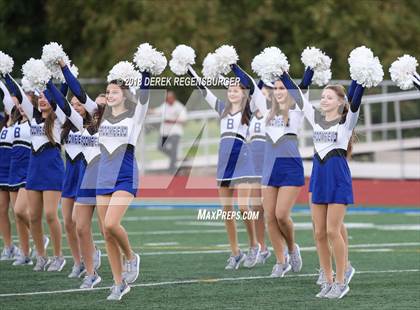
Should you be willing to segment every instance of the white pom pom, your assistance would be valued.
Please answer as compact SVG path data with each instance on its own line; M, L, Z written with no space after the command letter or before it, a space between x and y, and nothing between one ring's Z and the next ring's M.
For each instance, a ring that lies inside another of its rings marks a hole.
M288 71L290 66L286 56L279 48L275 47L269 47L264 49L261 53L254 58L251 64L252 69L265 83L272 82L279 78L283 73Z
M154 48L148 43L140 44L135 54L133 59L140 71L142 72L146 71L153 75L160 75L165 68L167 64L167 60L163 53L158 51Z
M321 70L323 71L318 70L314 71L313 79L312 80L314 84L320 86L320 87L325 85L328 84L331 79L332 75L332 73L330 69L326 69L328 70Z
M8 55L0 51L0 73L4 75L12 72L14 63L13 58Z
M301 56L301 60L305 67L309 67L310 69L315 70L324 71L330 68L331 64L331 58L329 57L323 52L319 49L314 47L308 47L302 52Z
M384 73L378 57L368 58L364 57L360 59L356 58L352 59L352 63L350 66L350 74L351 78L364 87L368 88L376 86L383 80Z
M208 53L203 62L203 66L202 71L203 75L205 78L214 79L218 78L220 72L218 67L218 63L216 57L214 53Z
M35 89L34 85L31 84L29 80L28 80L26 76L24 76L21 80L21 82L22 88L24 92L35 92L36 89Z
M112 81L116 81L118 80L123 81L123 82L128 84L132 83L133 85L137 85L141 78L141 74L137 71L132 63L127 61L121 61L114 65L113 67L109 72L107 79L108 83Z
M188 67L190 65L196 64L195 63L195 56L196 58L195 52L192 48L186 45L179 45L173 50L172 54L172 58L170 62L169 61L169 65L173 73L177 75L183 75L187 73Z
M51 71L47 68L42 60L38 59L30 58L22 67L22 72L29 82L36 89L40 91L45 90L47 82L51 79Z
M416 72L416 68L418 64L417 60L413 57L409 55L404 55L392 63L389 69L390 74L391 78L397 85L399 87L403 90L407 90L414 87L413 80L413 76Z
M234 47L229 45L222 45L222 46L215 50L215 55L217 62L217 66L219 70L219 73L224 75L230 73L231 69L230 65L237 63L239 59L238 55Z
M66 65L70 65L70 61L68 56L63 50L62 46L56 42L52 42L44 46L41 58L47 67L51 72L53 78L57 79L61 82L65 81L62 71L58 63L59 60L63 60Z
M71 67L69 68L74 77L76 77L77 78L79 74L79 71L77 66L73 64L74 65L69 66Z
M356 48L351 51L348 58L348 62L350 66L356 61L357 63L360 59L367 58L365 59L370 59L374 57L374 55L371 49L370 49L365 46L361 46Z

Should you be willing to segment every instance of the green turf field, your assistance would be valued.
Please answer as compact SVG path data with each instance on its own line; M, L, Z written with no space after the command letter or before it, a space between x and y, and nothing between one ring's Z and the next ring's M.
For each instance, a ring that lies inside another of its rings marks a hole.
M296 238L302 249L303 269L299 274L288 273L284 279L273 279L267 278L275 261L273 255L265 265L258 265L251 270L242 268L236 271L225 271L224 267L229 254L223 222L200 222L196 220L198 209L154 209L138 208L128 210L124 223L135 251L142 252L141 274L139 280L133 285L130 293L119 303L106 301L109 286L113 283L106 256L103 260L100 274L103 280L98 289L91 291L77 291L80 280L66 279L73 262L69 257L62 273L33 272L31 267L13 267L10 262L0 262L0 309L112 309L124 308L135 309L420 309L420 213L405 214L367 213L349 213L346 218L349 229L350 243L350 259L357 272L352 281L350 293L342 301L320 300L314 296L319 291L315 283L316 277L317 260L308 212L296 212L293 216L296 226ZM241 248L246 249L246 236L243 225L239 224ZM105 254L103 242L95 223L95 239ZM69 249L64 242L64 253L69 256Z

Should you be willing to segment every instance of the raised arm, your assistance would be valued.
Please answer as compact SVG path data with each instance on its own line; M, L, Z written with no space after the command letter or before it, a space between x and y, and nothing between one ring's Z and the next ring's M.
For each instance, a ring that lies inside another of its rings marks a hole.
M357 82L354 80L353 79L348 89L347 94L348 100L350 103L352 99L357 85Z
M68 93L68 86L66 82L62 82L64 83L61 83L60 88L60 92L64 95L62 96L66 97Z
M312 83L312 81L314 73L313 69L312 69L308 67L305 71L302 79L298 87L303 91L305 91L309 89L309 87Z
M254 112L258 109L264 116L268 110L267 107L267 103L266 98L257 84L253 78L249 75L241 68L236 64L231 65L232 71L240 80L241 84L250 89L250 94L251 98L250 107L251 111Z
M351 130L354 129L357 123L359 114L360 112L360 108L362 97L364 92L364 88L362 85L356 84L351 101L350 102L350 108L347 114L345 124L347 128Z
M315 124L315 112L307 97L302 92L298 86L296 85L287 72L285 72L280 78L284 85L287 89L289 93L295 101L300 109L304 112L305 116L311 125L312 126L316 125Z
M138 135L139 135L144 123L148 108L150 99L150 72L142 72L142 76L140 88L137 90L135 95L137 103L135 110L134 118L136 122L136 126L133 133L134 137L137 139Z
M45 97L56 115L59 122L63 125L65 122L67 118L64 112L60 109L55 101L53 96L49 90L47 89L46 89L42 92Z
M0 80L0 97L4 105L5 112L6 112L10 115L14 106L14 103L11 96L9 91L4 83Z
M96 103L91 99L89 97L84 90L81 85L77 78L74 76L68 66L63 64L61 68L65 79L68 86L72 92L82 104L84 104L86 111L91 115L92 115L96 112L97 108L98 108Z
M11 83L13 84L14 89L17 89L17 92L16 97L21 105L24 112L27 118L30 120L35 117L40 116L40 113L33 105L29 100L21 87L11 76L11 75L7 74L5 78Z
M47 84L47 88L52 98L47 99L51 99L50 104L52 101L55 106L53 108L61 122L62 118L61 114L63 113L65 116L64 122L67 117L75 127L81 131L83 130L83 119L81 115L75 111L73 107L71 106L63 95L56 87L52 82L51 79Z
M196 79L198 83L197 86L201 93L204 98L210 106L211 108L215 110L220 114L223 109L221 107L221 102L214 94L214 93L209 90L204 84L201 80L201 79L195 71L191 66L188 66L188 71L187 71L190 76Z

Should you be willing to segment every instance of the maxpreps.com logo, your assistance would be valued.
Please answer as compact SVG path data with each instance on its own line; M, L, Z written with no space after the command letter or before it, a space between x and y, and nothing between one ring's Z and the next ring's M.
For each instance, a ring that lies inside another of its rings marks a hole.
M238 211L231 210L233 211L225 211L221 209L216 210L200 209L198 211L197 220L207 221L212 220L216 220L214 221L221 220L257 220L259 217L259 211L248 211L244 212Z

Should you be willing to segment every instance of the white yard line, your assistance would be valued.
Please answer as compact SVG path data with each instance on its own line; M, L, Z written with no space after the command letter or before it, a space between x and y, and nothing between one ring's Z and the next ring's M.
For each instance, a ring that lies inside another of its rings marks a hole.
M146 287L163 286L167 286L189 284L207 284L221 282L231 282L251 280L268 279L273 279L269 276L255 276L253 277L237 277L206 279L195 279L175 281L144 283L129 285L132 287ZM50 291L39 291L23 293L16 293L0 294L0 297L32 296L37 295L49 295L54 294L73 293L77 293L93 291L100 290L109 290L111 287L99 287L87 290L83 289L73 289ZM387 270L365 271L357 271L356 274L373 274L394 273L398 273L419 272L419 269L407 269L403 270ZM312 273L314 274L309 274L287 275L286 278L305 277L314 277L319 274Z

